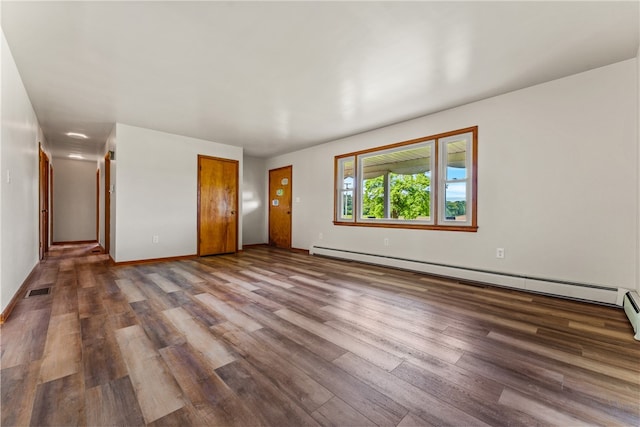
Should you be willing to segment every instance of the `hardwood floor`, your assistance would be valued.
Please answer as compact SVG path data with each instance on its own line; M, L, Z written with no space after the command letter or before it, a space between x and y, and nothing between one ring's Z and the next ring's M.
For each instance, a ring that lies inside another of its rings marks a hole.
M640 343L635 342L623 310L484 286L475 286L404 271L316 257L258 246L238 254L131 266L109 266L105 256L91 253L92 245L55 246L34 275L29 290L52 286L51 294L21 299L1 330L1 425L154 425L269 426L564 425L640 425Z

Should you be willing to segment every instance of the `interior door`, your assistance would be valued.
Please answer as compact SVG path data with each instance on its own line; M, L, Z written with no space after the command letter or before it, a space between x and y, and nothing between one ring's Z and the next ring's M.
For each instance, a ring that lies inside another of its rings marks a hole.
M237 229L238 183L239 161L198 155L198 255L203 256L237 252Z
M100 190L100 173L99 168L96 172L96 241L99 242L99 220L100 216L99 212L100 208L99 198Z
M54 222L53 213L54 215L53 208L53 197L54 173L53 166L49 163L49 180L48 185L49 189L48 193L49 197L48 207L49 211L49 214L47 218L48 224L49 222L47 233L47 241L50 245L53 241L53 220Z
M110 224L111 220L110 215L111 198L110 185L111 167L110 160L111 162L110 153L105 154L105 167L104 172L105 176L104 185L104 197L105 201L104 205L104 223L105 221L104 230L105 234L104 239L104 249L106 254L110 254Z
M292 200L292 165L280 168L269 171L269 244L276 247L283 248L291 248L291 222Z
M40 147L39 152L39 230L40 238L39 259L42 260L49 247L49 237L48 233L49 229L49 176L49 159Z

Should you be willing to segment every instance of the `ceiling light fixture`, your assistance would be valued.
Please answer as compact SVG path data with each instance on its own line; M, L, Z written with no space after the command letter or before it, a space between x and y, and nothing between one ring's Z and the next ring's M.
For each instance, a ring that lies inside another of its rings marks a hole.
M88 139L88 136L84 134L80 133L72 132L67 132L66 135L72 138L79 139Z
M84 159L84 157L82 155L78 154L69 154L68 156L69 158L78 159Z

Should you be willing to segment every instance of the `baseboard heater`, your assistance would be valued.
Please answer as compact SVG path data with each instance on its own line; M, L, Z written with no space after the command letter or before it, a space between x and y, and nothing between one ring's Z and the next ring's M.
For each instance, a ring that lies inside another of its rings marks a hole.
M620 307L623 303L623 297L628 290L624 289L600 285L551 279L465 267L444 264L362 252L318 246L312 246L309 254L350 260L420 272L440 276L517 289L544 294ZM640 305L640 300L636 298L636 306Z
M635 332L634 339L640 341L640 298L637 292L633 291L630 291L625 294L623 302L623 307L626 314Z

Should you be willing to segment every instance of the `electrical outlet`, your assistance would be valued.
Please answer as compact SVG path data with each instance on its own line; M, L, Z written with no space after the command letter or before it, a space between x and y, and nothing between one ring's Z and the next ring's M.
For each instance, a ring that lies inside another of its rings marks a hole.
M383 239L384 246L389 246L389 238L384 238L384 241Z
M505 252L504 248L496 248L496 258L503 259L505 256Z
M159 236L157 235L153 235L152 239L152 243L156 244L159 243Z
M7 176L6 181L7 179L7 183L11 183L11 171L9 170L8 169L6 174Z
M323 240L323 234L321 231L319 234L319 240Z

